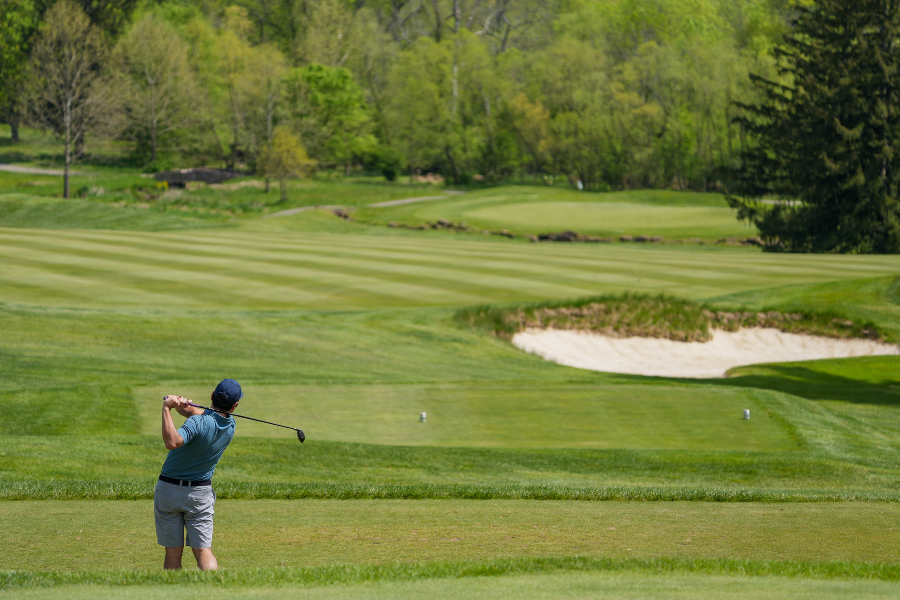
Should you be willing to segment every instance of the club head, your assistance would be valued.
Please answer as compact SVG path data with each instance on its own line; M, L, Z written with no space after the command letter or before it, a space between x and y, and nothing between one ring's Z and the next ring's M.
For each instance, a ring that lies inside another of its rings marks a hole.
M305 440L305 435L303 431L298 429L297 432L297 436L300 442L303 443Z

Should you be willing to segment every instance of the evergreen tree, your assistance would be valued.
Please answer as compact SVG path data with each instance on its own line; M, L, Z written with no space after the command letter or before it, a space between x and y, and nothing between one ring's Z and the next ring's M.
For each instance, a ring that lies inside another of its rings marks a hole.
M729 203L738 210L738 217L756 223L768 250L797 252L900 253L900 189L900 47L900 3L895 0L818 0L814 6L799 9L792 32L777 51L781 81L753 77L763 99L757 105L739 105L745 112L738 122L758 139L758 145L744 152L737 182L738 197L729 195ZM759 199L775 196L781 200L773 207Z

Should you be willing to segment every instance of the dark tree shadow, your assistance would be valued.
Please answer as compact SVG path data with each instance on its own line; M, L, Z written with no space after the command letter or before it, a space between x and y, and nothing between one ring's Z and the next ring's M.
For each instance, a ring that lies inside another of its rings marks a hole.
M892 406L900 405L900 379L897 372L886 372L884 380L876 381L858 379L811 369L803 366L781 365L768 365L757 367L760 372L720 379L684 379L622 375L609 375L616 381L622 383L668 383L675 384L696 383L731 387L768 389L783 392L812 400L834 400L854 403Z

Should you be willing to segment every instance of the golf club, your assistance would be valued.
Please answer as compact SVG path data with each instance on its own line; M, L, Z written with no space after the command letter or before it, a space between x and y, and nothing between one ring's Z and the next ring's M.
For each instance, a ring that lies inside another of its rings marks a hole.
M234 417L238 417L284 428L296 430L298 439L302 444L305 440L305 435L302 429L287 426L265 421L258 419L233 413L227 413ZM220 412L215 409L190 403L189 406Z

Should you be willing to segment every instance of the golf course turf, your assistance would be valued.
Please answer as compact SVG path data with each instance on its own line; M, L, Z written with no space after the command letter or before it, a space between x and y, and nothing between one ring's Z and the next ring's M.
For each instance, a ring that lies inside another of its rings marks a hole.
M417 204L364 209L377 201L440 194L439 188L322 179L293 184L288 203L251 185L184 191L143 201L130 189L153 182L127 169L86 167L72 187L89 189L82 199L62 201L44 176L0 173L0 544L0 589L21 598L289 597L306 598L707 598L870 598L892 598L900 594L900 357L886 356L739 367L723 379L698 380L606 374L563 367L522 352L489 331L460 322L458 311L629 293L681 298L723 310L805 312L875 324L887 342L900 343L900 260L895 256L786 255L710 244L536 244L497 236L384 227L389 220L414 225L441 218L522 235L569 229L592 235L660 235L674 239L750 236L718 195L660 191L599 194L509 185ZM217 506L215 549L222 571L163 573L152 525L151 489L165 455L157 424L162 395L176 392L204 405L214 384L231 376L245 387L239 413L305 429L305 445L278 428L243 421L216 472ZM356 206L349 221L322 209L264 218L277 210L316 205Z

